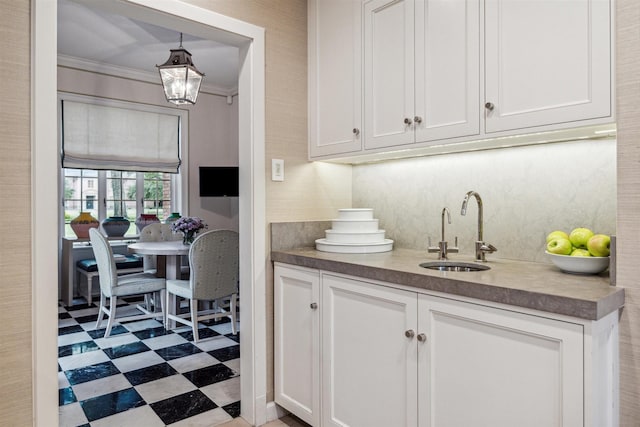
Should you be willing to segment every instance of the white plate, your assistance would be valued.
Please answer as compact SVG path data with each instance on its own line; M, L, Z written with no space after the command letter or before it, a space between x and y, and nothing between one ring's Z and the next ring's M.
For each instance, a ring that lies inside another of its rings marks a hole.
M352 219L348 220L344 219L333 219L332 222L332 230L342 232L373 232L378 231L378 219Z
M325 230L326 241L334 243L382 243L385 239L385 230L379 230L372 232L341 232L333 230Z
M609 265L609 257L580 257L574 256L553 254L545 251L553 263L564 272L576 274L597 274L606 270Z
M389 239L385 239L383 242L371 244L358 244L336 243L329 242L325 239L319 239L315 241L317 250L326 252L341 253L375 253L392 251L393 245L393 240Z
M357 219L368 220L373 219L373 209L369 208L352 208L348 209L338 209L338 219Z

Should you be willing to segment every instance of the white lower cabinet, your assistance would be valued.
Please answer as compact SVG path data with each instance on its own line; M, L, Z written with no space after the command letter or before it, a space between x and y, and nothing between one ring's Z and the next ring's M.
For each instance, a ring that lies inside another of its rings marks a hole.
M529 312L493 307L476 300L472 302L402 289L394 285L315 270L275 264L275 374L276 402L313 426L370 427L459 427L463 426L520 427L614 427L618 425L617 405L617 313L613 313L596 322ZM318 300L318 310L309 308Z

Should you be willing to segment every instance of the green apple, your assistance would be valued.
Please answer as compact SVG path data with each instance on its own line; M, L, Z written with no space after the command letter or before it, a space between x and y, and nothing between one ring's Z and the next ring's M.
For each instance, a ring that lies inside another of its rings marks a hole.
M572 245L570 240L565 238L556 238L547 243L547 251L554 254L563 255L567 255L571 254L572 250Z
M588 250L593 256L598 257L605 257L609 256L610 252L610 236L602 234L597 234L588 239L587 246Z
M573 246L577 248L586 249L588 240L594 235L593 231L587 228L574 228L569 235L569 239L573 245Z
M556 238L560 238L569 239L569 235L563 231L556 230L548 234L546 238L546 243L548 243L552 240Z
M592 256L590 252L586 249L574 249L571 253L570 255L576 257L590 257Z

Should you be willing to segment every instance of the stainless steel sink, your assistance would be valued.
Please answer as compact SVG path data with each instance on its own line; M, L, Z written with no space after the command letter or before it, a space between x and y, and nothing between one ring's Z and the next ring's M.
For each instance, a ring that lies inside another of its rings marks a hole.
M467 262L450 261L442 260L440 261L425 262L418 265L424 268L435 270L444 271L468 272L488 270L491 268L489 266L482 264Z

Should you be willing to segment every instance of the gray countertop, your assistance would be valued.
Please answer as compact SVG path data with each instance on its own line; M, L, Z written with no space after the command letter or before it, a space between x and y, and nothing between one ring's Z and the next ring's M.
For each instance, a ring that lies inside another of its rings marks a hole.
M537 263L491 258L487 263L492 269L478 272L443 272L419 267L420 262L435 261L434 256L418 250L398 249L388 252L373 254L347 254L322 252L310 247L286 250L276 250L271 253L272 261L301 266L440 292L522 307L589 320L597 320L622 307L624 303L624 288L610 286L608 272L597 275L576 275L564 273L551 264ZM462 256L451 256L452 261L473 261L473 259Z

